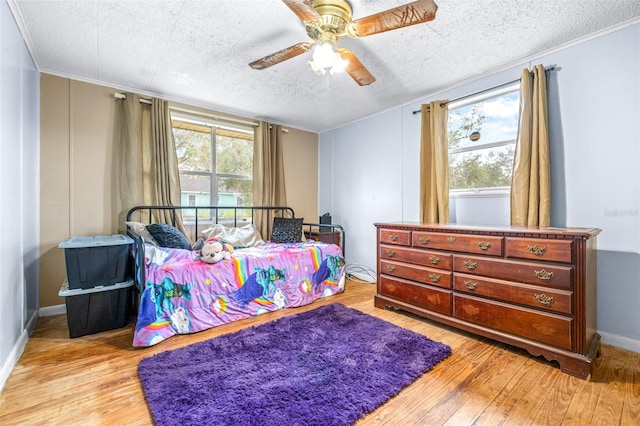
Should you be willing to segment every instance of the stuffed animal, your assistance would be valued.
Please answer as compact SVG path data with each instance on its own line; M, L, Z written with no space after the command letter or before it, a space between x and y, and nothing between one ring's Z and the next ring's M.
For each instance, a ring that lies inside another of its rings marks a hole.
M222 260L230 259L233 247L219 239L215 238L211 238L206 240L200 239L194 244L192 248L196 254L195 258L203 262L211 264L216 263Z

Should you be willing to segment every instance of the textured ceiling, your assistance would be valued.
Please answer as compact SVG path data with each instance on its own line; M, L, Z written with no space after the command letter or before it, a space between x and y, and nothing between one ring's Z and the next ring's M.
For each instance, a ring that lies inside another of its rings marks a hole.
M247 64L268 54L308 39L302 23L281 0L130 0L126 1L88 0L62 1L8 0L40 72L78 79L258 119L263 119L316 132L325 131L373 114L408 103L464 80L471 79L609 28L637 22L640 16L640 0L435 0L439 9L435 21L359 39L344 39L338 44L350 48L377 79L371 86L360 87L346 74L325 77L316 75L309 69L310 52L261 71L251 69ZM355 19L410 2L406 0L351 0Z

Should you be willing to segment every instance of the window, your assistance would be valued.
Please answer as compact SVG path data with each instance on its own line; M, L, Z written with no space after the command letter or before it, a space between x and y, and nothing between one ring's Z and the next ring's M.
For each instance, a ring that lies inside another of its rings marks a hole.
M235 207L240 206L251 206L253 202L252 180L253 160L253 127L247 125L222 123L197 116L193 116L180 112L172 112L172 123L180 174L181 194L181 206L206 206L211 205ZM195 211L184 210L183 216L186 220L195 218ZM200 210L198 219L209 219L210 212ZM227 216L232 217L232 211L219 210L218 218Z
M509 190L511 179L515 146L518 128L519 108L519 84L496 90L478 97L449 105L448 133L449 147L450 189L453 194L457 192L479 192L489 190Z

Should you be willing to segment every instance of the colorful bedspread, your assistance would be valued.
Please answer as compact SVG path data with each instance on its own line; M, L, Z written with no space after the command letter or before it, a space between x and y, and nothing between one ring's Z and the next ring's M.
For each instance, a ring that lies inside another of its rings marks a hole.
M339 293L344 290L344 260L340 248L335 245L309 241L305 243L284 244L268 243L261 246L236 250L230 259L210 265L194 259L192 251L157 247L145 244L145 286L142 290L133 346L151 346L173 335L197 332L219 325L287 307L307 305L317 299Z

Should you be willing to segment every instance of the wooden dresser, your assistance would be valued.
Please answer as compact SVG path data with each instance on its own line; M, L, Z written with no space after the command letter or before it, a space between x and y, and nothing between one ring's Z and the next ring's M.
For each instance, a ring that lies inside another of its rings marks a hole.
M375 307L401 309L464 330L522 348L534 355L557 361L562 371L586 379L591 373L591 361L599 352L600 337L596 332L596 238L600 229L565 228L474 227L470 226L404 223L377 223L377 262L378 280Z

